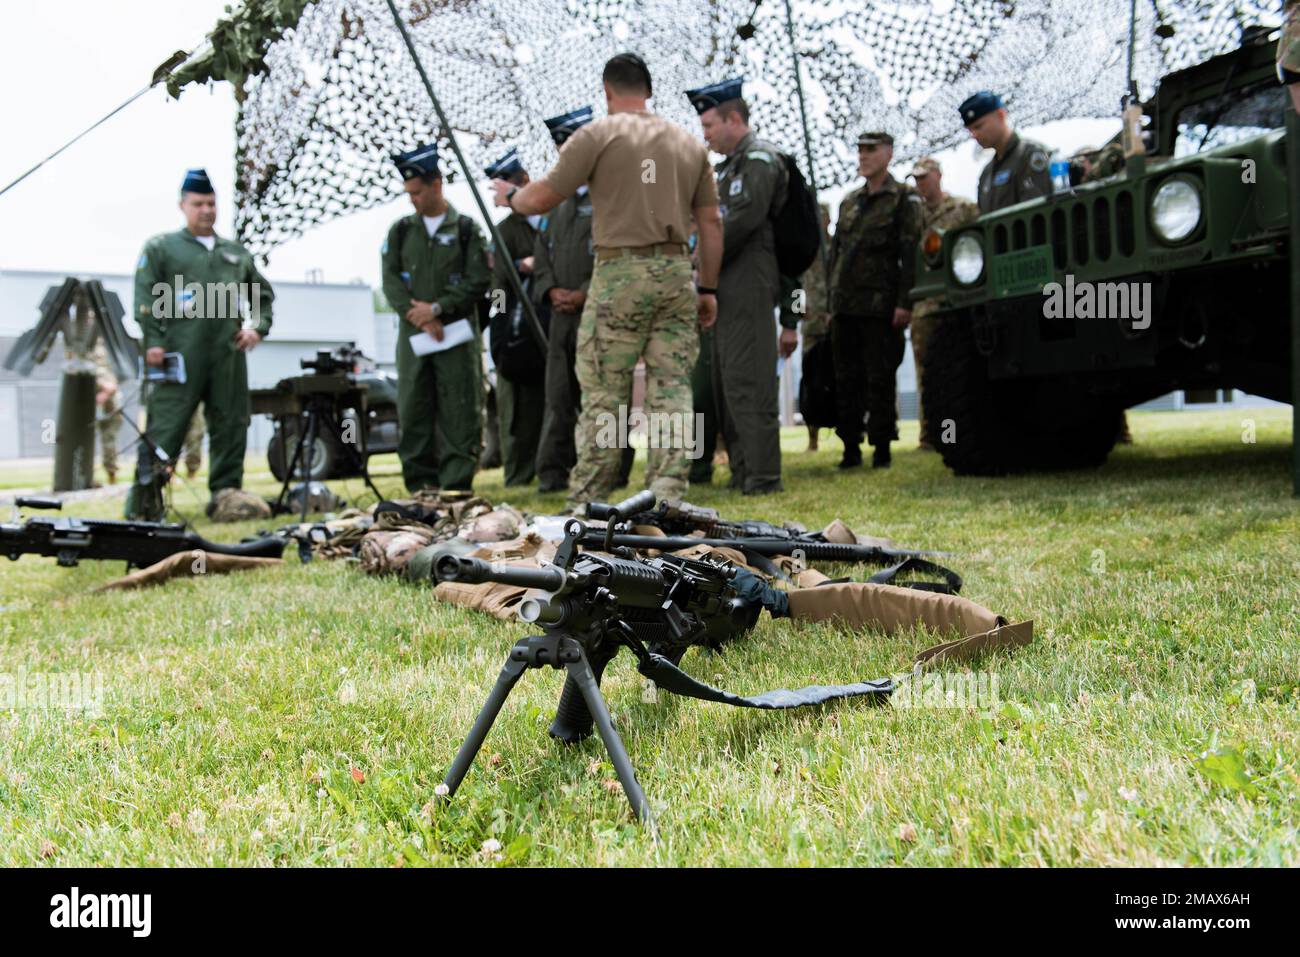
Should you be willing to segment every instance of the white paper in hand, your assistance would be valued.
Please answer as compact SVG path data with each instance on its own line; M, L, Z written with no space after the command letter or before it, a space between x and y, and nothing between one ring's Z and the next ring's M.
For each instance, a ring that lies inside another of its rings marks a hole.
M426 332L420 332L409 337L409 342L415 355L423 356L442 351L464 344L472 339L471 326L469 320L460 320L444 326L442 341L436 340Z

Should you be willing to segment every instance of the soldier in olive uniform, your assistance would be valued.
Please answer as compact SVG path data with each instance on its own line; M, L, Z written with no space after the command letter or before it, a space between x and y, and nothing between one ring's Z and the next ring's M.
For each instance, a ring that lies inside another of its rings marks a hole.
M888 467L891 462L890 444L896 434L896 371L905 352L903 329L911 319L910 293L915 273L915 249L920 233L922 199L908 186L895 180L887 170L893 155L893 137L887 133L864 133L858 138L859 172L867 182L843 197L831 250L830 275L838 434L845 448L839 468L860 467L864 411L869 414L865 433L874 450L872 467Z
M932 157L922 157L915 165L910 175L924 203L922 218L922 234L931 229L947 231L974 220L979 214L976 203L944 192L941 185L942 170L938 161ZM916 372L919 431L919 448L933 451L935 439L924 411L924 371L930 340L937 322L935 317L940 305L938 299L925 299L914 304L909 328Z
M594 247L591 234L593 210L588 188L585 184L542 219L534 247L533 298L538 308L550 308L550 320L545 375L545 410L541 438L538 445L536 468L541 493L567 490L570 472L577 459L574 437L581 397L575 371L577 331L594 268ZM570 135L593 119L592 107L588 106L544 121L557 148L562 148ZM630 445L623 450L617 487L626 486L635 451Z
M187 381L159 383L150 392L147 431L152 441L173 460L179 453L195 411L201 401L207 411L211 464L208 487L214 501L219 491L241 488L250 413L246 353L259 344L271 328L273 291L242 244L215 234L216 205L214 190L204 169L189 170L181 187L180 207L186 218L185 228L153 237L145 244L135 275L136 316L143 333L145 360L149 366L163 366L166 353L181 353ZM161 518L160 476L141 472L127 500L127 517Z
M436 146L428 145L393 157L416 212L396 221L389 231L381 253L382 286L385 297L402 321L397 341L398 411L401 433L398 450L406 486L412 494L425 489L471 490L481 442L481 380L478 312L491 280L486 244L478 224L457 212L443 197L443 181L438 167ZM470 323L470 340L453 347L417 357L409 339L422 331L441 342L445 327L458 322Z
M506 271L508 262L512 262L527 293L533 284L534 246L541 218L512 212L496 226L507 249L494 251L492 289L503 293L504 311L491 319L492 340L490 347L496 370L496 386L500 441L505 487L528 485L535 475L535 463L542 426L545 400L544 370L538 346L537 363L528 363L524 375L508 374L500 359L505 342L498 339L526 337L534 345L533 335L518 304ZM501 179L517 187L527 185L529 178L518 158L516 150L512 150L484 171L490 180Z
M778 148L757 138L749 126L749 109L742 97L742 80L733 79L686 92L700 119L704 138L711 149L727 158L715 168L724 226L723 264L719 282L719 315L713 338L712 371L714 399L727 448L731 471L730 487L749 495L782 491L777 368L778 342L773 320L775 308L782 299L782 281L777 264L771 214L784 204L788 184L784 157ZM791 352L797 343L796 322L792 316L780 342Z
M1021 138L1012 129L1002 99L994 93L981 91L966 99L959 107L960 117L973 138L985 149L994 148L995 155L981 172L978 189L978 206L981 213L991 212L1031 199L1051 194L1050 156L1045 147L1035 141Z
M690 372L698 353L698 325L708 327L716 320L718 274L723 246L716 185L705 147L668 120L646 109L652 92L649 68L637 54L621 53L607 61L602 76L609 115L577 130L567 141L556 165L542 178L519 190L497 181L498 196L524 215L548 211L587 183L593 207L593 235L596 263L577 337L577 377L583 393L577 440L577 461L570 477L568 509L607 498L617 480L620 452L615 420L619 406L625 406L638 360L646 364L645 415L659 431L652 433L645 479L659 498L682 498L686 492L690 457L698 442L691 407ZM700 279L694 284L688 248L692 217L698 234Z

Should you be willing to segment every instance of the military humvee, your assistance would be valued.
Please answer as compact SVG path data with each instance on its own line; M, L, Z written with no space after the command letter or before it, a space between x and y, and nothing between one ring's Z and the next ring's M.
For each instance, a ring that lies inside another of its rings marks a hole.
M1123 410L1176 389L1234 388L1285 402L1291 401L1288 229L1285 117L1287 94L1274 73L1275 42L1266 30L1250 30L1239 49L1162 77L1156 95L1142 106L1147 156L1128 158L1120 172L981 217L967 226L924 236L918 250L916 298L939 297L945 304L932 339L923 382L926 412L945 463L960 475L1099 466L1117 441Z

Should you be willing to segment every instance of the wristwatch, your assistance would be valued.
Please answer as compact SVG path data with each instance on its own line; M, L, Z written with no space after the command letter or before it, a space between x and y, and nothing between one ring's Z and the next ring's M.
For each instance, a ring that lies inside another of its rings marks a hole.
M434 301L431 305L431 311L434 318L438 318L442 314L443 310L440 304Z
M519 186L512 186L506 194L507 205L513 213L513 198L519 190Z
M717 295L717 289L714 287L706 287L701 285L697 285L697 294L704 295Z

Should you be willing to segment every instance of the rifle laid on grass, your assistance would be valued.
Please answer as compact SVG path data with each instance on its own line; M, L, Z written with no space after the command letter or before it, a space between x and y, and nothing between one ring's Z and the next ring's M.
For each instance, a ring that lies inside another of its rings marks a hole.
M946 556L950 553L855 543L828 542L820 532L809 532L758 521L730 521L722 519L716 511L673 500L658 501L652 491L646 489L617 504L589 503L586 507L586 517L607 522L604 529L588 529L579 543L589 548L628 547L639 550L676 551L702 545L735 549L745 554L747 562L772 576L789 579L770 559L780 556L796 556L807 562L816 561L889 566L867 580L876 584L904 584L895 580L906 572L932 575L940 580L906 582L906 587L949 594L959 594L963 582L959 574L927 559ZM651 526L667 533L663 536L638 534L629 530L635 526ZM704 532L703 538L690 532Z
M630 548L615 548L613 554L599 555L578 551L588 529L581 521L570 519L553 563L538 568L518 567L447 554L435 563L436 580L470 583L493 582L537 589L517 606L520 620L540 626L542 634L520 640L512 648L494 686L444 779L448 800L458 788L513 687L528 668L565 668L567 676L550 734L565 743L577 743L597 728L636 816L649 825L653 818L598 685L606 667L624 646L636 656L638 671L666 692L742 707L784 710L859 695L881 702L894 688L889 679L741 696L701 683L677 667L685 651L693 645L715 651L752 628L764 607L776 618L788 615L787 597L756 575L725 562L666 555L651 559L639 559Z
M61 510L63 503L56 499L21 497L15 500L15 518L13 522L0 524L0 553L16 561L23 553L55 558L60 566L71 567L83 560L119 560L127 562L128 567L147 567L176 553L200 549L210 553L254 557L281 557L286 540L273 536L260 537L236 544L223 544L210 542L180 524L67 517L29 517L20 523L16 512L19 507Z

